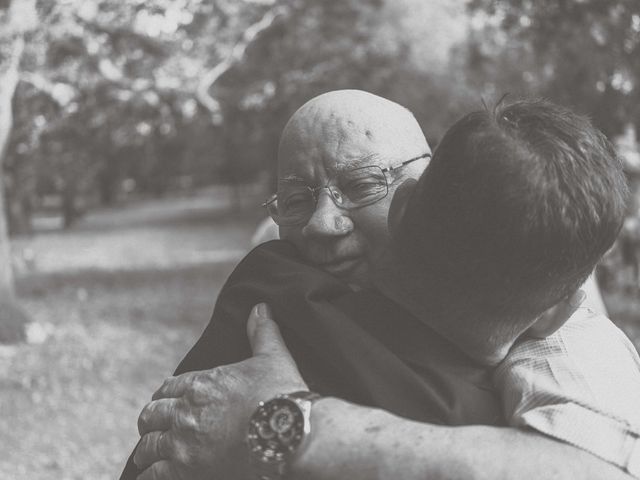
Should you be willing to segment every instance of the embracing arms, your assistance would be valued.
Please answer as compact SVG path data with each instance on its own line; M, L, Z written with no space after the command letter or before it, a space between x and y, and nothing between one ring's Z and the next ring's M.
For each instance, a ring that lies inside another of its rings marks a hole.
M631 478L620 469L586 452L535 433L509 428L483 427L443 427L406 420L381 410L362 407L334 398L324 398L314 404L311 420L313 429L308 445L291 464L291 476L295 479L382 479L391 478L439 480L476 479L616 479ZM248 470L248 454L244 441L248 419L258 402L281 393L304 389L305 385L268 311L253 309L247 329L254 357L239 363L207 371L187 373L167 380L141 414L139 424L142 437L135 459L142 470L141 480L158 479L253 478Z
M304 450L293 466L293 476L297 479L314 479L346 478L355 480L396 478L411 479L447 480L556 479L619 479L630 478L619 469L586 452L535 433L516 429L480 426L448 427L425 424L402 419L383 411L361 407L331 398L316 402L312 416L313 436L308 449Z

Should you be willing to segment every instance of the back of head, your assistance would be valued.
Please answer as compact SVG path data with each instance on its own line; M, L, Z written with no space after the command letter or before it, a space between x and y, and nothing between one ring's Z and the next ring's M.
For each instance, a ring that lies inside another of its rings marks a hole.
M516 336L524 331L542 312L579 288L617 236L624 216L627 187L622 167L610 143L583 117L550 102L527 100L472 113L459 120L446 134L416 188L394 237L394 249L404 268L412 271L411 281L419 286L423 304L429 305L429 312L449 324L443 329L456 328L457 322L465 322L468 336L500 344L500 337Z

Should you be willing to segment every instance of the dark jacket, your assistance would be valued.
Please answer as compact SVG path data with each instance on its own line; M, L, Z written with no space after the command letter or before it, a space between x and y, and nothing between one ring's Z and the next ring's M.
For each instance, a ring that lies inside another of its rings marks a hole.
M246 333L246 322L253 304L266 301L271 307L284 339L310 389L324 395L331 395L363 405L379 407L401 416L420 421L449 425L485 424L490 425L503 424L499 403L491 384L490 371L478 365L458 349L392 301L373 291L353 291L345 284L332 276L305 264L294 247L285 241L272 241L257 247L240 262L220 292L212 318L201 337L181 362L175 373L206 369L243 360L252 355ZM121 479L134 479L138 473L130 458Z

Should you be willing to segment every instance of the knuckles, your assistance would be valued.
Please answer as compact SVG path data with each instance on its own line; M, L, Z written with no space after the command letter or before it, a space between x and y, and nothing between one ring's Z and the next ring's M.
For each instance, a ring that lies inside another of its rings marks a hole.
M191 449L183 442L174 443L172 450L172 458L178 463L184 465L192 465L195 459Z
M181 430L197 432L202 428L200 420L201 415L199 411L195 411L190 408L189 408L179 411L176 420L176 426Z
M138 418L138 431L140 435L143 435L149 432L147 426L149 423L149 419L151 415L151 412L148 403L143 409L140 414Z
M175 382L177 377L173 376L169 377L165 378L161 386L154 393L152 397L154 400L165 396L167 394L166 393Z
M188 402L195 406L203 406L211 404L215 404L224 405L239 391L244 387L243 377L237 371L237 366L225 366L198 373L192 377L185 391L185 397Z
M195 405L203 405L208 403L216 397L217 390L218 390L215 379L215 375L211 374L206 375L201 373L192 380L187 391L187 398Z

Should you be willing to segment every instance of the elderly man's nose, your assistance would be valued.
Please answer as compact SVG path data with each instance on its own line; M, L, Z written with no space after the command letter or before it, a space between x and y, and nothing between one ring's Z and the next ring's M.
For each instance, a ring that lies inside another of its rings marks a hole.
M303 235L308 237L313 236L341 236L350 233L353 229L353 223L346 211L335 204L331 197L330 192L322 191L319 196L315 211L314 212L302 231Z

